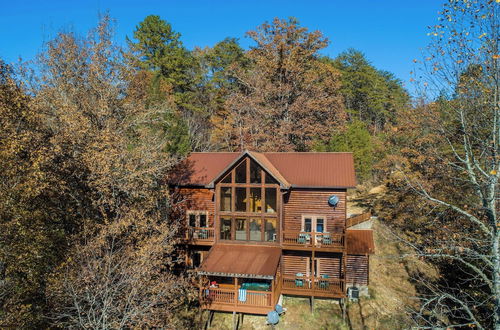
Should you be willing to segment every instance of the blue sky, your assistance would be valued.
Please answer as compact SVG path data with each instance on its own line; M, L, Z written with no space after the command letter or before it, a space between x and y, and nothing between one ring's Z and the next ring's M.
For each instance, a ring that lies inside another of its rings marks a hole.
M427 26L437 24L437 13L441 8L444 0L386 0L272 1L185 1L169 0L159 1L99 0L77 1L73 0L59 1L42 0L36 1L16 1L2 0L0 15L0 57L10 63L16 62L19 56L26 60L34 57L41 49L42 44L62 29L84 33L96 24L99 12L109 11L112 17L117 20L116 31L116 41L123 43L126 35L131 36L135 26L149 14L155 14L170 22L175 30L181 33L184 44L191 49L195 46L211 46L226 37L238 37L243 46L248 47L251 43L244 35L246 31L253 29L264 21L279 17L285 18L291 16L297 17L303 25L312 30L320 30L330 39L331 45L322 52L332 57L351 47L361 50L377 68L392 72L409 87L410 72L413 68L413 58L420 58L421 51L429 41L427 34Z

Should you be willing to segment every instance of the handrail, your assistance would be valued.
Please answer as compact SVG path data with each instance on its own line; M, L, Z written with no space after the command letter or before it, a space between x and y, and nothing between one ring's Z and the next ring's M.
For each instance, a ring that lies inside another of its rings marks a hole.
M211 227L188 227L186 233L186 239L189 240L215 241L215 228Z
M294 246L310 247L314 246L319 248L323 247L325 248L332 247L343 248L344 246L345 234L342 232L322 232L324 233L311 232L283 231L283 238L282 243L283 245Z
M272 296L272 292L268 291L246 290L246 296L244 301L240 301L239 296L239 289L218 288L206 287L202 287L200 290L202 299L209 304L215 303L218 304L229 304L239 306L239 305L259 307L273 307Z
M340 294L344 293L345 287L345 279L326 278L318 277L308 277L292 276L286 275L288 276L283 276L283 289L289 289L297 291L318 292L334 294Z

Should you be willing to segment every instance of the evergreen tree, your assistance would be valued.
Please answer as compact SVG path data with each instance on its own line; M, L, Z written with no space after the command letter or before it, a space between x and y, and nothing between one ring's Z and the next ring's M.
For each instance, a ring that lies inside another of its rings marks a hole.
M327 144L317 145L315 149L318 151L339 152L353 152L356 172L358 178L362 180L370 178L374 158L373 151L372 138L364 123L358 120L354 120L348 124L346 130L339 132L335 132Z
M366 123L373 132L378 132L382 130L387 123L393 123L396 116L396 111L408 105L409 97L405 90L401 87L401 82L391 74L385 71L380 71L371 65L363 53L354 49L350 49L342 53L333 61L333 65L342 72L342 85L341 90L344 100L346 108L351 118L356 118Z

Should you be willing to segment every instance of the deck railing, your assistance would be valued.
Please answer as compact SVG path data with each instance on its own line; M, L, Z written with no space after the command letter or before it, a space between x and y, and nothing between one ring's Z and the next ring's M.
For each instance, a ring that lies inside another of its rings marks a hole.
M344 233L326 233L304 232L283 231L283 240L282 244L286 246L306 247L327 248L342 248L344 245Z
M342 279L337 279L317 277L307 277L287 276L283 276L283 290L289 290L297 292L297 293L302 292L307 293L311 293L331 295L343 295L345 288L345 281Z
M245 290L245 297L241 296L239 290L235 289L221 288L214 288L206 287L201 289L201 293L202 301L206 304L218 304L239 306L260 307L266 307L273 308L272 292L265 291Z
M213 242L215 238L215 229L210 227L189 227L186 232L186 239L190 241L197 240L195 241L200 241Z

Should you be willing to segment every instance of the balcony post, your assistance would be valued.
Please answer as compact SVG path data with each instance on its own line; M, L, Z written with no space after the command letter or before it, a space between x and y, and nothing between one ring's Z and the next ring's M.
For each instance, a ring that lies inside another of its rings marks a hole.
M238 279L239 278L235 277L235 286L234 290L235 294L234 296L235 298L234 305L236 306L238 303L239 298L238 285Z

